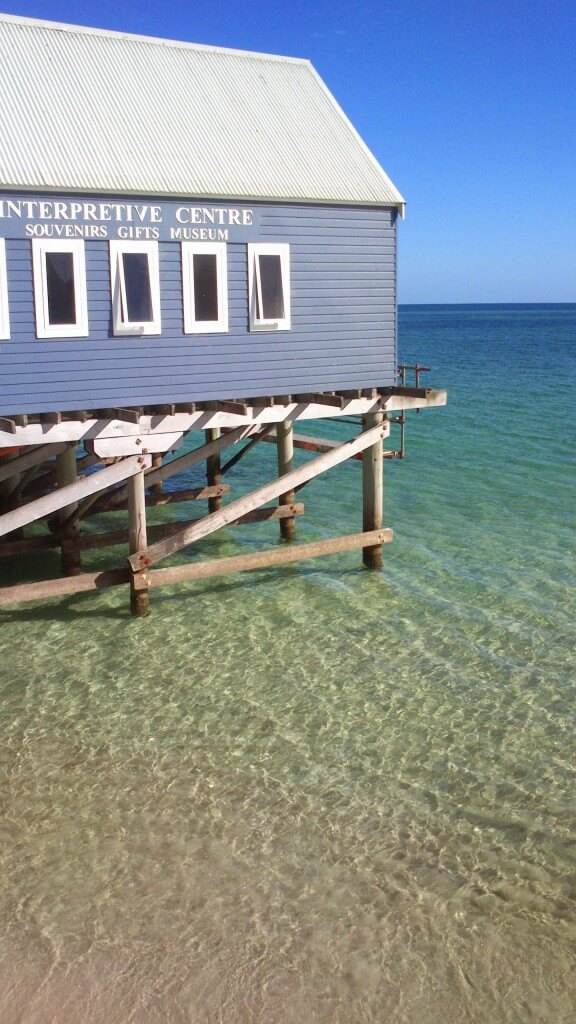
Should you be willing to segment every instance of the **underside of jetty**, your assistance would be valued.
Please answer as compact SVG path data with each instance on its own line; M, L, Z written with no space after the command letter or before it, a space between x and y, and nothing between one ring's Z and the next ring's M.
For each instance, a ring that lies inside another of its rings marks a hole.
M52 549L60 550L62 577L0 587L0 607L119 586L129 587L131 612L139 617L149 612L149 591L155 587L273 566L359 548L366 568L381 568L383 544L392 540L392 530L383 526L383 461L404 456L405 413L445 405L447 392L419 386L417 366L415 386L406 385L406 368L402 368L398 386L359 390L288 395L135 408L116 408L0 417L0 563ZM359 532L310 543L296 543L296 520L305 513L299 492L307 483L334 467L353 460L361 460L362 498L359 502ZM279 535L272 546L255 553L203 561L195 552L196 543L221 529L268 521L279 522ZM277 445L277 476L243 495L233 495L234 467L262 441ZM96 548L115 548L127 545L128 560L99 573L82 572L82 552ZM343 442L306 434L304 420L336 419L350 432L350 439ZM166 506L205 508L205 513L148 526L147 508ZM107 512L126 513L124 528L94 533L89 519ZM189 469L205 464L206 486L184 487ZM163 561L186 548L191 560L164 567ZM384 447L393 424L398 429L399 447ZM300 461L294 454L299 449L315 454Z

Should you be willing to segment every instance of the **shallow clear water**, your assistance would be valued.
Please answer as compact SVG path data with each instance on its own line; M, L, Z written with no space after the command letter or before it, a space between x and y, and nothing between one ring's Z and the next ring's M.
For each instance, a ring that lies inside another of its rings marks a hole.
M396 530L381 575L362 571L355 553L267 572L155 591L151 618L131 621L121 589L5 611L0 618L2 848L0 858L0 1019L3 1024L213 1024L361 1024L502 1024L508 1022L572 1023L576 998L576 873L574 699L575 570L572 535L575 503L574 422L576 307L408 307L401 311L402 358L433 366L432 381L450 389L448 408L410 416L407 462L386 465L386 522ZM360 528L360 469L356 462L331 472L303 491L307 514L297 525L302 540ZM205 555L223 555L264 545L278 528L263 524L201 543ZM236 494L273 469L274 449L264 445L230 480ZM352 429L332 422L314 428L344 438ZM14 581L31 570L22 563L3 570ZM43 559L45 574L58 574L55 554ZM109 565L110 553L93 556L87 567Z

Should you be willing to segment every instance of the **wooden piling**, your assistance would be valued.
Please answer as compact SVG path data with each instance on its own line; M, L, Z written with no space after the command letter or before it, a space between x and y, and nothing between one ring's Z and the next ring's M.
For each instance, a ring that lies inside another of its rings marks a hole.
M162 453L152 453L152 470L160 470L162 466ZM160 479L155 483L151 485L151 494L157 497L162 493L163 487L162 479Z
M79 537L79 520L72 515L79 508L76 502L59 510L57 517L63 528L61 539L61 568L64 576L73 576L81 573L81 555L78 543ZM56 455L56 480L58 488L64 487L77 482L76 445L71 445Z
M206 461L206 473L207 485L210 487L220 485L222 480L221 469L221 461L220 452L218 451L208 457ZM222 499L220 495L208 499L208 509L209 513L218 511L222 505ZM205 430L205 435L206 443L217 440L221 435L220 428L213 428Z
M146 549L147 545L146 511L145 496L145 475L143 470L128 479L128 530L129 550L130 554ZM130 572L130 608L133 616L143 617L149 614L148 578L145 571Z
M363 452L362 465L363 507L363 532L381 530L383 519L383 444L381 438ZM363 565L371 569L382 569L382 544L378 543L367 547L363 547L362 552ZM363 419L363 430L382 424L384 417L382 412L367 414Z
M278 472L280 478L294 469L294 458L293 427L290 421L278 422L276 429ZM291 516L280 520L280 535L283 540L290 541L295 540L295 518ZM295 500L295 491L292 489L280 495L278 500L280 505L293 505Z

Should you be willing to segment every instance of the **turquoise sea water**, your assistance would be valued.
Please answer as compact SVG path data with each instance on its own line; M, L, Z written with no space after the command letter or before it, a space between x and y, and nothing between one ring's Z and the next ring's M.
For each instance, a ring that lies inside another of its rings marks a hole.
M3 1024L364 1024L572 1024L576 999L576 871L574 699L575 567L574 563L576 306L408 306L400 311L402 358L432 366L431 383L449 389L449 406L409 417L407 461L385 465L385 520L396 532L381 575L360 569L358 552L268 572L155 591L151 618L132 621L122 589L0 612L0 794L3 812L0 864L0 1019ZM307 515L296 524L302 541L360 528L360 467L355 463L334 470L301 492ZM276 536L277 527L268 524L225 533L200 545L206 557L256 549ZM230 481L236 494L273 472L274 448L265 444L235 470ZM354 428L316 423L309 432L346 438ZM30 566L2 566L6 579L25 578ZM95 553L86 568L110 565L110 554ZM45 555L42 570L57 575L57 556Z

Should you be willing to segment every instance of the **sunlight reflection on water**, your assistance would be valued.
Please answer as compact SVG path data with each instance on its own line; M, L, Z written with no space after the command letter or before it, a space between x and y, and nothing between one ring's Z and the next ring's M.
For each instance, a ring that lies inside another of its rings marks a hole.
M460 428L458 453L469 440L475 463L453 452L459 392L447 410L419 418L412 428L410 463L387 470L387 518L398 531L380 576L363 572L356 553L288 569L154 592L152 617L133 622L120 590L3 612L1 787L4 813L1 863L0 1018L3 1024L166 1024L298 1024L573 1022L576 923L573 711L574 569L569 556L570 495L556 487L557 462L532 442L528 452L539 466L514 467L509 491L504 469ZM298 528L301 540L357 527L359 470L350 465L306 488L307 515ZM274 526L206 542L205 551L224 555L264 543ZM505 409L467 428L493 438L506 429ZM260 453L257 471L265 478L273 452ZM336 513L330 498L342 494Z

